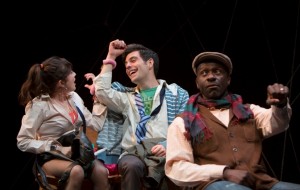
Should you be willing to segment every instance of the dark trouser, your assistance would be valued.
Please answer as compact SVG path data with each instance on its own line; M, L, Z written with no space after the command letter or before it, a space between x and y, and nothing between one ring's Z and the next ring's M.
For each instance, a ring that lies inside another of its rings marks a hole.
M146 171L147 171L144 163L137 157L133 155L125 155L119 160L118 165L118 170L122 177L121 184L121 189L124 190L137 190L141 189L143 185L142 180L142 178L146 175Z

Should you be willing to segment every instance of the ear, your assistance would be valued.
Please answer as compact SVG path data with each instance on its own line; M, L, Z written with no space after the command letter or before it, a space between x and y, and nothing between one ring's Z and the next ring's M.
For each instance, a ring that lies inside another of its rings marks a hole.
M57 83L57 87L65 87L65 82L63 80L59 80Z
M231 82L231 76L228 77L227 85L229 86Z
M196 77L195 81L197 89L199 89L200 90L197 82L197 78Z
M151 58L150 57L147 61L147 66L148 64L149 68L153 68L154 62L155 61Z

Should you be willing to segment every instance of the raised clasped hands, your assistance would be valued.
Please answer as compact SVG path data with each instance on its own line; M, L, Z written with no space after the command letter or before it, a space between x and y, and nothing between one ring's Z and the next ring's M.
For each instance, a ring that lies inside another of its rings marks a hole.
M269 85L267 88L267 98L266 103L269 105L275 105L279 107L283 107L287 104L287 100L289 93L289 89L288 87L278 83L274 83L273 85Z

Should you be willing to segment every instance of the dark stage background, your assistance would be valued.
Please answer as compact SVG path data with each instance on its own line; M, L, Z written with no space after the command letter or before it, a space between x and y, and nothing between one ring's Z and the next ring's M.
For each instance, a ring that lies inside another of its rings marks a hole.
M281 180L300 183L300 139L298 135L300 131L300 97L300 82L299 4L300 0L274 1L202 0L197 1L177 0L146 1L138 0L113 0L94 3L79 2L66 3L50 1L34 3L18 3L7 6L9 22L5 22L8 33L7 38L12 49L8 65L14 67L12 71L16 83L13 95L16 110L15 125L4 128L9 132L9 150L13 152L13 157L8 156L3 168L7 162L11 169L2 175L7 176L8 189L37 189L31 170L34 155L22 152L16 147L16 138L25 108L18 105L17 98L20 87L25 78L30 66L43 60L53 55L63 56L72 62L76 73L77 91L84 99L87 106L91 108L91 97L87 89L83 87L86 82L83 75L88 72L99 73L101 62L105 58L109 42L114 39L123 39L127 43L141 43L151 48L159 53L161 63L159 77L165 79L170 83L177 83L193 94L197 92L191 65L194 56L203 51L218 51L223 52L230 56L233 62L233 70L232 81L230 89L234 92L243 95L244 101L265 106L266 92L267 85L277 82L290 86L290 101L293 108L293 117L288 131L266 140L264 144L264 154L269 166L270 173ZM128 86L132 85L125 74L123 66L120 62L114 72L114 79L119 81Z

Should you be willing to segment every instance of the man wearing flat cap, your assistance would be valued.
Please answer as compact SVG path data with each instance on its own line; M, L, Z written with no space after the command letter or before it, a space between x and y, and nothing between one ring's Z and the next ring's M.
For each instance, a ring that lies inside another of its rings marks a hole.
M187 104L184 112L177 117L175 119L168 128L167 141L165 172L169 179L178 186L184 189L203 190L264 190L268 189L273 190L290 190L300 189L300 185L281 181L268 175L262 159L262 141L265 139L284 131L288 129L292 111L288 101L288 95L289 91L288 87L281 84L276 83L267 87L267 103L271 108L266 108L253 104L244 104L241 96L228 91L228 87L231 81L231 76L233 67L231 59L225 54L218 52L202 52L195 57L192 63L192 68L196 76L196 85L199 91L198 93L191 96Z

